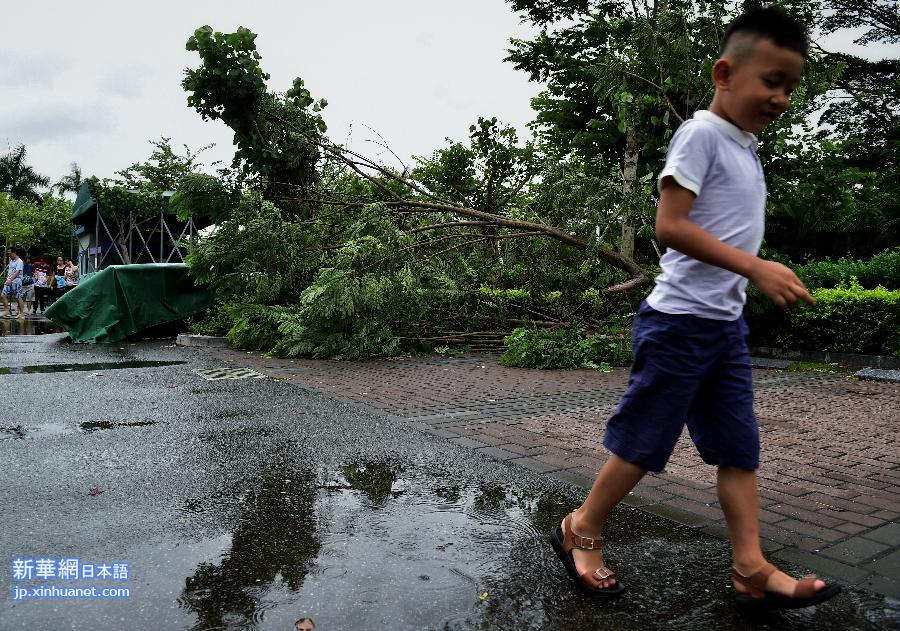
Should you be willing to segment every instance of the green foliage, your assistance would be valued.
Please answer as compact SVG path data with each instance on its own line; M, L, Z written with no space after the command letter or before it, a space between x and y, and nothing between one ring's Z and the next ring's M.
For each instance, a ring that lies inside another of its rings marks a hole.
M227 219L230 212L239 201L240 195L237 191L228 189L221 179L213 176L201 173L191 173L184 176L181 180L176 193L169 199L169 207L181 221L186 221L189 217L206 219L214 223Z
M892 290L900 290L900 249L882 251L868 260L845 258L835 261L827 260L810 262L802 265L794 266L785 258L765 253L766 258L772 258L790 266L810 290L829 289L845 286L858 286L868 289L875 289L880 286ZM754 286L750 285L747 292L747 301L744 312L751 329L751 345L764 346L790 345L795 343L790 333L792 315L778 308Z
M19 246L29 250L32 255L47 255L68 254L73 226L71 222L72 202L47 194L37 203L31 201L14 199L4 194L0 194L0 238L6 244Z
M227 218L219 223L211 234L202 239L186 259L192 274L200 284L209 284L219 302L255 302L259 304L288 304L294 302L311 281L319 267L325 259L320 247L324 234L319 226L306 224L290 217L273 203L263 200L257 192L249 192L227 213Z
M201 154L214 145L207 145L194 152L187 145L183 146L186 153L182 156L175 152L171 145L171 138L162 137L158 140L149 142L155 148L146 161L135 163L123 170L117 172L116 183L123 188L131 190L147 190L161 193L167 191L174 191L180 188L184 179L197 171L201 166L198 159Z
M859 260L847 257L835 261L827 260L815 261L794 267L795 271L800 279L810 288L832 288L857 282L860 286L870 289L880 286L893 290L900 289L900 247L878 253L868 260Z
M294 80L292 87L283 96L266 92L266 82L270 77L261 69L255 43L256 35L242 26L233 33L214 32L210 26L202 26L189 38L186 48L199 54L201 62L200 68L187 70L182 85L188 93L188 102L204 119L221 120L234 131L235 154L233 164L247 178L256 178L266 199L279 201L286 211L305 214L306 204L289 202L298 197L298 190L311 187L319 178L317 167L320 155L315 139L327 129L320 112L328 104L324 99L314 100L300 77Z
M502 125L494 118L479 117L477 123L469 127L470 136L468 145L461 143L451 143L449 147L435 151L429 160L418 158L412 176L441 198L454 203L492 213L503 213L521 202L522 188L531 181L537 171L537 158L534 144L530 142L520 146L516 129Z
M321 271L315 282L302 293L300 300L300 310L285 317L280 331L283 335L272 351L275 355L348 358L392 356L404 349L400 337L421 318L424 305L420 302L415 275L408 269L389 274L379 273L352 275L343 270L327 268Z
M188 328L191 333L209 336L226 336L235 325L234 310L238 305L237 303L231 303L227 304L216 304L200 314L194 317Z
M37 174L25 161L27 152L25 146L21 144L4 156L0 156L0 192L6 192L12 199L37 203L41 202L42 196L38 189L48 187L50 182L48 177Z
M84 179L81 169L76 162L72 162L70 166L70 173L62 177L54 186L58 194L62 196L66 193L72 193L77 195L80 189Z
M882 288L864 289L855 282L849 286L816 290L813 294L817 302L815 307L802 307L789 312L787 329L779 338L780 345L795 348L851 353L900 355L900 291Z
M816 258L848 255L863 257L900 242L900 179L894 175L900 171L900 57L896 44L900 39L900 14L895 0L824 0L821 15L821 28L824 33L841 32L859 44L882 43L881 50L873 49L890 57L880 59L864 58L844 53L828 53L824 60L836 77L831 91L817 100L822 112L816 138L826 150L818 160L814 151L807 151L815 159L809 164L800 161L801 176L821 181L816 198L798 200L791 214L803 218L799 226L812 224L815 229L812 241L799 237L791 225L785 226L782 235L783 249L795 258L805 255Z
M282 307L272 307L256 304L236 304L226 308L227 317L231 319L233 324L227 335L231 346L237 348L268 351L276 345L280 339L279 328L287 311Z
M541 329L521 327L516 329L506 339L507 350L500 360L501 365L543 369L555 368L563 369L590 368L600 370L609 370L610 365L627 365L631 358L631 349L630 338L620 330L612 328L602 332L587 336L581 327L550 329Z
M86 179L92 197L97 203L101 213L105 220L119 223L127 221L129 217L140 219L150 217L157 217L168 208L167 202L159 190L144 188L128 190L120 181L107 179L101 180L96 177Z
M857 257L864 257L900 242L900 203L896 200L900 192L889 169L884 171L885 164L866 166L858 163L849 144L824 141L819 144L798 150L789 158L784 159L767 177L772 193L769 200L766 233L766 244L792 259L839 257L849 253Z
M439 282L422 275L408 263L410 255L402 250L410 238L402 234L381 206L373 206L365 211L357 222L350 227L344 245L336 251L330 265L319 270L313 282L301 292L297 308L285 318L280 329L283 337L272 351L278 355L347 358L394 355L409 346L403 341L416 337L426 314L425 294Z

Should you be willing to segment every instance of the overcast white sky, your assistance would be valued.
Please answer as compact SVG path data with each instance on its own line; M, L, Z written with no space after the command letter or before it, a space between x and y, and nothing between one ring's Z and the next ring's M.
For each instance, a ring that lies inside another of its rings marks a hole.
M449 3L424 0L268 0L256 3L227 0L160 0L150 3L100 1L82 2L61 1L20 3L6 9L0 31L0 153L22 142L27 146L29 164L55 181L68 172L70 162L78 162L86 175L112 176L114 172L150 155L148 140L170 135L174 146L216 144L203 161L232 159L231 134L221 122L204 122L188 105L180 84L185 67L197 67L199 57L183 48L195 28L208 23L217 31L232 31L242 25L255 32L264 70L270 74L269 89L287 90L295 76L302 76L314 97L329 100L324 114L333 140L347 141L352 126L353 147L375 156L380 150L364 141L376 137L366 126L380 133L399 156L426 155L444 144L443 138L463 139L478 115L495 116L526 134L525 126L533 117L529 99L541 89L503 60L510 37L529 34L504 0L455 0Z

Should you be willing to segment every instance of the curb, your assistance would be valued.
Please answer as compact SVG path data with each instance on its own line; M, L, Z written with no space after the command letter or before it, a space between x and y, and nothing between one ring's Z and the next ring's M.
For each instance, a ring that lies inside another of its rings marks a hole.
M217 337L182 333L177 335L175 343L180 346L203 347L228 348L229 344L228 338L224 337Z
M873 355L842 353L827 351L816 351L794 350L769 347L754 347L750 349L751 355L775 359L829 363L836 363L845 366L864 368L900 369L900 357L880 355Z
M866 368L855 373L855 376L861 379L889 382L890 383L900 383L900 370L889 370L870 368Z

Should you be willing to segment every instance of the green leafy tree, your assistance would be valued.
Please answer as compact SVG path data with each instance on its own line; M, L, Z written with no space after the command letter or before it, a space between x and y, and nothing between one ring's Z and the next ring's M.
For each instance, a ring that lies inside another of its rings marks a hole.
M538 114L534 125L551 154L554 150L563 158L576 153L593 165L603 179L614 170L620 171L621 193L617 207L622 229L618 247L625 255L632 254L635 228L654 212L653 188L640 185L646 176L660 172L668 139L681 122L709 103L713 95L710 77L711 66L718 55L720 41L736 7L727 2L675 0L667 2L637 3L614 0L586 1L510 0L511 6L541 31L531 40L513 39L508 60L536 81L544 81L548 86L532 103ZM762 135L760 155L764 160L802 143L794 128L802 127L813 106L813 97L825 91L833 74L813 55L793 100L792 110ZM798 1L783 3L809 23L815 23L815 4Z
M48 177L36 173L32 167L26 164L26 147L20 144L6 155L0 158L0 192L7 192L13 199L32 201L36 203L42 199L39 189L48 187L50 182Z
M123 264L132 263L128 240L129 235L134 228L138 229L150 223L158 222L160 213L167 211L167 202L160 192L149 188L130 189L123 186L118 181L91 177L86 180L92 197L97 202L99 214L100 213L113 241L117 246L120 258Z
M5 194L0 194L0 236L5 246L16 245L36 254L49 254L54 256L69 251L73 226L71 222L72 202L46 194L38 203L31 201L14 199Z
M177 154L171 146L171 137L162 137L158 140L149 141L154 148L147 160L136 163L116 173L118 184L127 189L135 190L139 189L159 192L174 191L179 188L184 178L200 170L202 166L198 156L215 145L209 144L193 152L187 145L183 145L184 155Z
M545 239L578 251L600 264L621 269L624 275L596 292L598 296L614 295L648 283L647 272L628 258L595 243L589 230L586 239L536 217L527 200L541 162L530 142L520 146L515 132L492 119L482 119L470 129L470 142L453 144L419 163L413 172L399 172L329 140L316 102L298 78L285 96L267 92L253 33L243 29L228 35L203 27L187 43L202 56L200 68L188 71L184 84L190 102L203 117L225 121L235 132L235 166L241 174L243 193L238 203L222 202L216 231L202 240L189 259L193 274L214 287L221 302L237 303L231 337L237 345L268 346L281 335L274 352L323 356L393 353L439 340L466 338L470 331L450 328L459 325L505 327L511 313L490 293L480 292L486 268L500 269L526 252L537 256ZM525 305L516 305L526 317L546 317ZM184 194L186 206L200 202L200 196ZM550 268L554 263L545 258L539 265Z
M795 257L851 256L864 257L900 242L900 182L894 175L900 168L900 60L897 56L873 61L844 53L823 53L825 62L838 74L831 91L816 101L824 110L816 136L821 147L805 151L800 169L823 184L815 191L819 200L806 199L809 203L801 205L788 194L776 208L770 240L781 250ZM835 33L850 28L861 29L854 41L861 46L874 43L895 44L900 40L900 10L896 1L827 0L820 26L824 33ZM798 231L804 232L804 226L816 226L819 230L812 241L795 239ZM841 204L824 203L837 197L841 198Z
M116 177L101 180L95 177L86 179L93 198L97 201L101 214L113 240L117 245L121 261L125 264L132 263L128 239L134 229L139 231L159 221L160 214L170 209L163 193L184 187L188 196L192 195L194 200L193 207L182 198L178 209L184 220L195 210L202 212L208 211L196 198L215 192L209 188L198 188L198 182L207 182L206 178L218 179L197 172L203 167L199 157L211 144L194 151L184 144L184 154L177 153L171 146L171 138L163 137L149 142L154 147L147 160L133 164L116 173ZM214 195L205 200L207 205L222 201Z
M255 46L256 35L242 26L233 33L214 32L211 27L205 26L196 30L187 43L187 49L198 53L202 62L200 68L187 70L183 85L188 94L188 102L204 119L221 120L233 130L236 149L233 165L241 174L261 188L268 199L277 200L291 212L303 214L308 212L304 203L295 200L297 190L311 187L318 178L318 163L321 157L317 140L326 130L325 122L319 113L328 104L324 99L314 100L300 78L295 79L291 88L283 95L267 92L266 85L269 75L263 72L259 64L261 57Z

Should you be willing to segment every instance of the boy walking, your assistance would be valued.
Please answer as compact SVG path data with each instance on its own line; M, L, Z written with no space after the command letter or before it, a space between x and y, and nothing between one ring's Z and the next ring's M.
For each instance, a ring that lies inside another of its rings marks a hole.
M721 53L712 70L715 94L709 110L698 111L677 130L668 149L666 164L659 177L660 197L655 234L667 247L655 287L633 321L633 364L628 389L608 424L604 445L613 453L600 471L585 502L551 534L551 543L579 588L607 599L622 594L625 586L603 562L601 530L609 513L649 470L661 473L685 424L704 462L717 466L717 488L733 547L733 581L739 603L767 609L806 607L835 596L841 588L811 577L798 581L782 573L766 561L760 548L756 470L759 465L759 433L754 411L746 325L742 314L748 280L783 309L802 301L815 304L811 294L788 267L756 257L763 237L766 188L754 137L788 109L791 93L799 82L808 46L806 28L777 6L754 9L736 18L724 36Z

